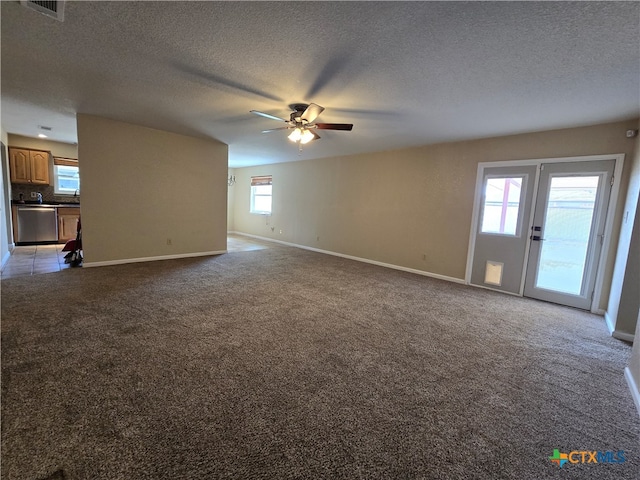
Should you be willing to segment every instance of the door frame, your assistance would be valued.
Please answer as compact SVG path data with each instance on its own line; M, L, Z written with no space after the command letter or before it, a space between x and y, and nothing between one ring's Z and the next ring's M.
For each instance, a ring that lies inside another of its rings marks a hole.
M519 296L523 297L527 263L531 244L531 240L527 238L527 242L523 262L523 269L519 293L511 293L496 289L487 286L471 284L471 273L477 233L477 227L481 206L485 172L486 168L516 166L536 166L536 172L532 187L533 191L532 206L527 224L522 226L527 231L532 224L535 211L533 207L536 203L542 164L614 160L615 164L609 204L606 214L606 220L600 257L598 262L593 296L590 307L590 312L603 315L605 311L599 307L604 281L604 272L609 255L615 215L617 207L625 154L611 154L609 155L600 155L531 159L484 162L478 163L469 241L465 277L465 284Z

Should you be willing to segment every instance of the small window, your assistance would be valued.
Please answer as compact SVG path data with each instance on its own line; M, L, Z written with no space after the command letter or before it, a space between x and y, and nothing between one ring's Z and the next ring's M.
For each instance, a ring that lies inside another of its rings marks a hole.
M79 194L80 187L79 172L78 166L60 165L54 165L54 193L60 195L75 195Z
M259 214L271 214L272 210L272 176L261 176L251 177L251 188L250 213Z
M481 232L485 233L514 236L518 235L518 224L520 208L520 201L522 188L524 177L514 177L486 178L485 185L483 212L481 226Z

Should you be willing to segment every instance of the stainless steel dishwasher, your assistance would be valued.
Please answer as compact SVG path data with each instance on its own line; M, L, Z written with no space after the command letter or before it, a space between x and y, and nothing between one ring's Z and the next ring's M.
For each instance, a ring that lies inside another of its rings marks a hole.
M48 206L22 206L17 209L18 233L17 243L52 242L57 242L58 238L58 234L56 208Z

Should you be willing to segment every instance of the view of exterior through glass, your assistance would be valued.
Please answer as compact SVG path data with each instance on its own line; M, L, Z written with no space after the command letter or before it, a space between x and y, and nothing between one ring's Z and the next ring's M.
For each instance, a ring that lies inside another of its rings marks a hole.
M536 287L577 295L581 294L588 245L592 227L595 203L599 180L599 176L557 176L552 178L546 208L545 220L542 230L542 241Z
M502 178L489 178L486 180L481 233L487 233L509 235L513 236L517 235L518 218L523 177L506 177Z

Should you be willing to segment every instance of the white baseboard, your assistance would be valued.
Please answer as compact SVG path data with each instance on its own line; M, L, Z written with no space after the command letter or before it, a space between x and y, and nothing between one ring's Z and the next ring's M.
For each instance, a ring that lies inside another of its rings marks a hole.
M622 332L615 330L615 327L613 321L607 311L604 315L605 322L611 336L617 339L633 343L636 335L633 334Z
M330 255L379 266L407 272L460 284L465 284L464 279L461 279L415 269L382 262L364 258L321 249L270 238L237 231L230 231L229 233L241 235L262 240L281 244L302 249Z
M625 367L625 378L628 384L633 400L640 416L640 391L634 379L629 367Z
M610 316L608 312L605 312L604 315L605 322L610 334L613 336L615 329L613 321Z
M95 262L83 262L83 268L87 268L105 266L135 263L154 261L177 259L194 257L218 255L227 253L227 250L222 250L218 251L200 252L169 255L148 257L134 258Z

